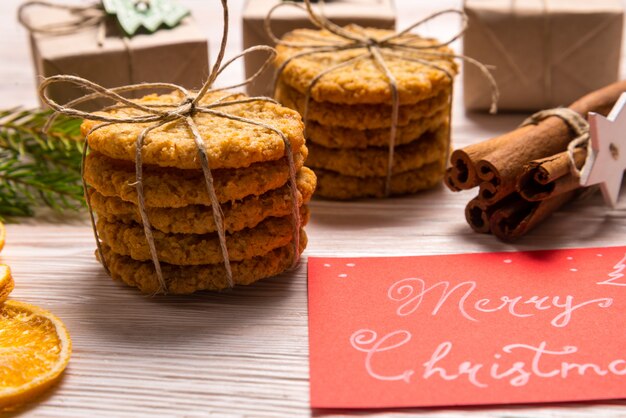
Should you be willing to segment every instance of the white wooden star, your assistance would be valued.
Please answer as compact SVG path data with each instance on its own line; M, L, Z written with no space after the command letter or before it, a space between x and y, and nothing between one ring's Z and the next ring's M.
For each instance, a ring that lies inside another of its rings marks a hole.
M591 112L588 116L590 130L592 153L583 168L581 174L581 185L588 186L599 184L606 202L612 207L616 207L626 164L626 92L623 92L619 99L607 117Z

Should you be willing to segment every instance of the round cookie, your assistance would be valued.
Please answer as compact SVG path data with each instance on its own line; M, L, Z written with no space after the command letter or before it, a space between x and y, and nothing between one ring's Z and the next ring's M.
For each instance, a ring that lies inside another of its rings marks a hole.
M286 216L292 212L290 185L285 185L280 188L269 191L260 196L252 195L241 200L224 203L222 207L225 231L230 233L247 228L253 228L266 218ZM211 206L191 205L180 208L161 208L147 207L147 214L153 228L166 233L201 234L216 232ZM107 197L90 188L89 193L92 207L99 217L109 222L135 223L141 223L141 218L136 205L132 203L124 201L117 197ZM310 169L303 167L299 170L297 179L298 189L298 207L309 201L316 187L316 177Z
M385 197L385 177L362 178L342 175L331 171L323 170L316 170L318 181L316 196L339 200L345 200L358 198L373 197L381 198ZM423 167L418 170L410 171L392 176L391 180L390 195L398 195L415 193L419 191L431 188L441 181L445 170L443 162L436 162Z
M305 132L307 139L309 145L312 142L330 148L359 149L370 147L377 147L388 146L390 139L390 128L370 129L362 130L339 127L333 127L325 126L313 121L307 121ZM443 110L427 118L419 119L406 126L399 126L396 132L395 141L396 145L403 145L414 141L425 133L448 123L448 110Z
M212 169L227 168L242 168L258 162L274 161L283 158L285 154L285 145L280 135L263 127L202 113L196 113L193 117L206 148L209 164ZM177 120L152 130L146 138L142 150L143 162L148 164L185 169L201 169L197 146L191 132L183 121ZM85 120L81 126L81 130L92 149L112 158L135 161L136 140L142 131L152 124L128 123L116 123L98 129L88 135L89 131L102 122L89 120ZM283 132L291 143L294 152L298 151L304 143L302 119L297 112L277 104L269 102L255 102L221 107L214 110L265 123ZM165 95L152 95L136 100L140 104L171 103L179 103L182 97L178 92ZM110 110L97 113L112 116L123 117L145 115L144 111L126 107L116 107ZM209 93L199 104L206 105L228 94L224 92ZM238 94L224 101L240 99L247 96Z
M245 229L226 236L226 242L230 261L239 261L261 255L287 244L293 240L294 222L291 215L279 218L267 218L254 228ZM153 236L158 257L160 261L177 265L198 265L219 263L223 261L219 239L216 234L167 234L160 231L153 231ZM110 223L99 219L97 226L100 239L115 253L127 256L139 261L148 261L152 259L142 224L134 224ZM309 217L309 212L306 206L301 208L301 216L302 226L307 224Z
M391 88L387 79L374 60L370 58L337 69L323 76L311 90L311 97L318 102L330 102L342 104L391 104ZM395 57L385 57L386 64L396 80L401 105L417 103L450 88L452 81L446 73L426 64ZM318 53L294 59L286 66L280 77L283 81L301 93L305 93L315 77L332 67L353 58L367 53L365 47L332 52ZM422 60L443 68L453 76L457 73L457 67L452 58L431 56L426 53L453 54L449 47L434 47L439 41L424 38L408 33L393 41L409 46L432 47L418 52L402 52L404 56ZM320 44L320 41L310 38L325 39L330 43L339 41L344 44L350 42L333 34L326 30L298 29L283 35L282 41L308 44ZM346 26L345 29L357 35L377 39L385 38L396 33L390 30ZM296 54L306 51L308 48L277 45L276 65L281 65ZM389 52L389 48L381 48L383 53Z
M340 127L358 130L390 128L392 121L392 107L385 104L365 104L345 105L328 102L319 102L309 99L307 115L307 126L311 120L327 127ZM450 89L444 89L435 96L428 98L414 104L399 106L398 127L404 127L431 117L443 111L448 112L450 96ZM283 83L279 83L275 97L286 106L296 110L304 116L306 100L304 95L288 87Z
M211 205L201 170L183 170L145 165L143 169L144 198L147 206L176 208L194 204ZM280 160L263 163L258 163L246 168L212 170L215 189L218 200L222 202L241 199L250 195L259 195L285 185L289 179L289 169L286 157ZM92 152L87 157L84 168L85 181L103 196L116 196L126 201L137 203L137 193L134 185L136 178L134 163L109 158L97 152ZM295 169L300 170L307 155L307 149L303 146L300 153L294 155Z
M330 170L343 175L362 178L383 177L387 176L388 171L389 153L388 147L359 149L336 149L328 148L309 142L309 156L306 163L316 171L320 169ZM392 170L393 175L418 169L432 163L445 161L447 157L449 142L446 125L436 131L427 133L421 138L409 144L399 146L395 148Z
M188 294L201 290L220 290L228 288L224 263L193 266L178 266L166 263L161 263L163 277L167 287L167 292L171 294ZM285 271L291 266L294 259L294 247L291 243L261 256L231 263L234 283L238 285L247 285L262 279L277 275ZM107 246L103 245L103 256L113 279L122 281L130 286L136 287L144 293L153 294L161 291L153 263L149 261L136 261L129 257L113 253ZM304 230L300 233L300 251L305 250L307 239Z

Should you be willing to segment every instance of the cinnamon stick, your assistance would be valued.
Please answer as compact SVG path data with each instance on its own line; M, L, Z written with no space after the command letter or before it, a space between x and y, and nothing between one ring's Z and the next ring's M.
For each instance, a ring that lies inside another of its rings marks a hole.
M457 149L453 151L450 157L451 167L447 169L444 179L445 184L453 191L467 190L477 186L480 182L476 170L476 162L488 156L494 148L498 148L505 145L507 139L500 136L491 139L487 141L470 145L462 149Z
M545 119L536 125L525 126L505 134L454 152L451 156L451 167L447 170L446 183L452 191L468 189L480 184L479 197L488 204L492 204L516 190L517 178L521 173L525 164L530 161L548 157L563 151L572 139L572 133L566 123L558 117L554 116ZM606 115L622 92L626 91L626 81L620 81L583 97L569 106L573 110L584 116L590 111Z
M517 192L525 199L531 201L537 201L546 199L556 195L580 188L580 183L579 176L572 173L570 165L570 159L568 150L555 155L538 160L532 161L526 165L517 182ZM577 169L581 169L585 162L587 151L583 148L576 148L573 154L574 162Z
M494 212L507 204L509 200L515 199L515 195L511 195L510 199L505 198L492 205L487 204L477 196L468 203L465 210L465 216L468 223L475 232L482 233L490 233L491 231L490 220Z
M493 213L490 219L490 230L495 236L504 241L514 241L527 233L548 217L566 203L573 199L576 194L573 190L541 201L531 202L524 199L515 193L515 198L509 200L506 205L495 211Z
M563 120L556 116L551 116L534 125L525 126L514 131L453 152L451 156L451 166L446 173L445 183L453 191L468 189L479 186L478 196L469 202L465 210L466 220L475 232L492 233L501 240L512 241L524 235L577 195L580 188L578 175L572 172L567 147L575 134ZM573 103L569 108L584 116L591 111L607 115L622 92L626 91L626 81L621 81L592 93ZM584 164L586 157L586 148L575 149L572 155L576 168L580 169Z
M490 233L490 227L489 222L491 214L488 207L480 198L476 197L474 199L470 200L465 209L465 214L466 220L470 226L475 232L482 233Z

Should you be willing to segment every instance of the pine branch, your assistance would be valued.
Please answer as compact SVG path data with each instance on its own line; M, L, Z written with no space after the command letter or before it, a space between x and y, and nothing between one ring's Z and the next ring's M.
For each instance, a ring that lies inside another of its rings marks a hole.
M80 120L60 116L50 128L47 135L43 133L43 128L52 112L37 110L10 109L0 111L0 218L18 216L32 216L36 207L47 206L57 211L76 210L83 206L83 195L80 171L82 148L82 140L80 132Z

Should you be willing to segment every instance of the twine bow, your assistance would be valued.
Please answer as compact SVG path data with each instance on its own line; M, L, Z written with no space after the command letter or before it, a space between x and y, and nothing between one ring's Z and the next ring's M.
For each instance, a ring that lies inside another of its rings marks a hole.
M271 8L264 22L265 29L269 37L278 45L307 49L290 57L278 67L274 81L274 96L281 75L289 63L296 59L316 54L349 50L364 49L364 52L326 69L313 78L305 94L305 102L303 116L306 125L308 118L308 108L314 86L325 76L332 72L366 60L372 60L388 81L391 91L392 110L387 171L385 185L385 196L390 194L400 103L397 81L385 59L399 59L418 63L442 72L449 79L452 91L454 75L447 69L429 60L431 58L458 58L476 66L490 82L492 98L491 113L496 113L499 94L495 80L486 66L473 58L462 55L438 51L438 49L447 46L462 37L467 27L467 17L464 12L454 9L440 11L418 21L401 31L379 39L368 36L364 29L354 24L356 32L350 31L332 22L322 14L315 13L309 0L304 0L304 5L291 1L285 1ZM314 43L292 42L282 40L273 33L271 26L271 17L274 11L285 6L295 7L307 12L310 20L316 26L337 36L331 39L311 35L305 36ZM455 14L460 16L462 20L461 29L447 41L426 45L413 45L409 41L421 39L410 31L445 14ZM451 121L452 103L450 99L449 106L449 120ZM324 1L319 0L320 11L323 11ZM448 124L448 140L451 134Z
M221 44L216 61L207 80L197 93L191 92L180 86L168 83L143 83L108 89L90 81L76 76L60 75L44 79L39 88L41 99L56 112L46 126L50 126L56 116L60 114L103 122L90 129L86 136L103 127L120 123L146 123L150 124L137 136L135 157L136 181L132 184L136 187L138 207L159 284L159 292L168 293L157 253L151 225L147 215L143 185L143 173L142 150L146 138L153 130L171 122L183 122L193 136L197 149L218 235L229 288L234 285L232 271L228 253L222 211L217 197L205 144L192 117L201 113L257 126L279 135L284 143L286 156L289 168L289 180L292 204L294 258L292 267L299 262L299 239L301 223L297 198L296 171L291 143L284 133L275 127L259 121L234 115L227 113L227 107L232 105L259 102L268 102L278 104L274 99L264 97L238 98L239 94L227 94L207 104L201 102L208 94L236 88L249 84L263 72L272 62L276 54L273 48L266 46L258 46L247 49L222 65L228 36L228 11L227 0L222 0L224 26ZM256 73L242 82L228 87L216 88L212 87L215 80L228 66L241 57L257 51L267 52L269 57ZM178 103L159 103L143 104L127 99L119 93L144 90L165 89L179 92L183 99ZM110 99L118 103L105 109L133 108L142 112L140 116L116 116L88 112L79 110L75 106L99 98ZM61 106L46 95L47 86L59 83L69 83L93 92ZM103 253L85 180L84 169L88 146L87 140L83 153L82 176L87 204L100 258L105 268L109 272Z

